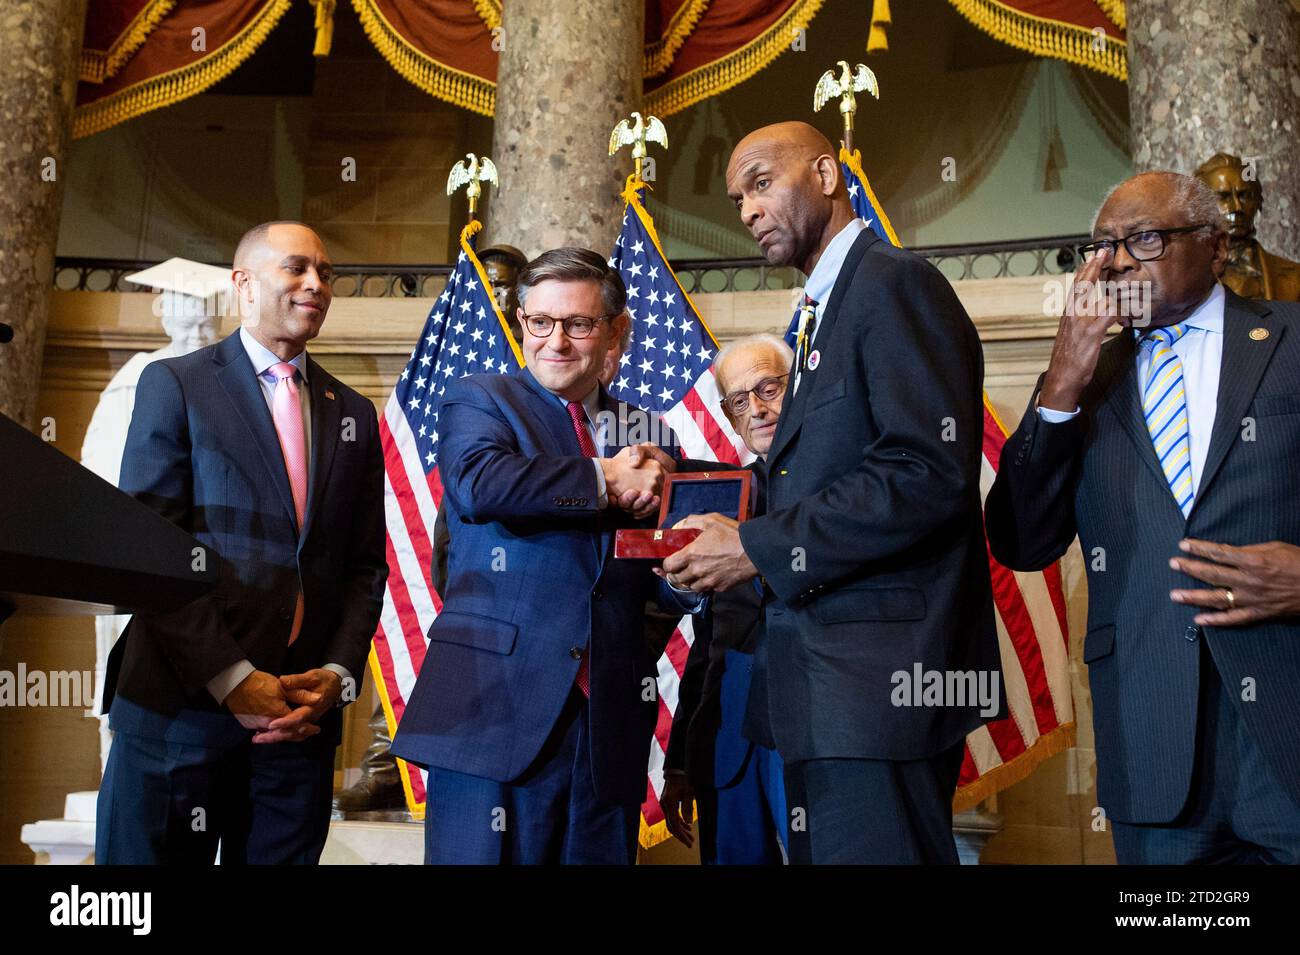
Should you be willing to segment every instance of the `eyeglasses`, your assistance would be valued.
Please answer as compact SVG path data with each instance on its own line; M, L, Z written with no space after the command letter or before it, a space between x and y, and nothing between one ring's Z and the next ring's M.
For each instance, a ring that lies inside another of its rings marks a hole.
M584 339L588 337L598 322L611 320L617 315L610 315L594 317L576 316L557 318L542 314L530 315L526 314L522 316L522 325L533 337L548 338L557 323L562 324L565 335L572 339Z
M1113 257L1121 242L1136 261L1150 261L1162 257L1167 245L1167 237L1211 228L1210 224L1197 224L1183 227L1164 229L1150 229L1137 232L1116 240L1106 239L1093 241L1078 248L1085 262L1090 261L1104 249L1108 249Z
M773 401L784 393L789 373L783 375L761 379L753 388L729 393L722 398L722 403L725 409L732 415L737 417L745 413L749 408L751 394L766 402Z

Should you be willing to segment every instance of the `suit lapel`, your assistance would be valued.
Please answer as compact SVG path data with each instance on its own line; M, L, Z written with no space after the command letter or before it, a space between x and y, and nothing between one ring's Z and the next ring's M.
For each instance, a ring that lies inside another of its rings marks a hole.
M815 331L817 341L826 344L854 274L867 248L880 238L870 229L863 229L851 246L841 266L829 300ZM768 457L768 462L775 462L781 452L801 427L802 419L813 384L813 372L805 371L802 376L798 390L788 393ZM793 369L790 383L793 389Z
M296 526L296 516L288 476L274 423L259 382L236 331L221 343L213 358L221 365L216 374L218 381L231 399L231 404L249 432L289 518Z
M1193 507L1203 498L1231 448L1239 441L1243 419L1254 397L1267 366L1284 331L1284 326L1271 318L1271 311L1265 303L1245 300L1228 291L1224 309L1223 349L1214 426L1208 451ZM1261 341L1251 338L1251 331L1257 328L1263 328L1268 334Z
M558 456L572 456L581 454L573 428L572 422L559 403L559 399L540 385L526 367L517 372L519 379L525 383L531 393L533 404L536 408L537 417L543 424L550 439L552 452Z
M332 381L320 366L308 357L311 428L311 457L309 475L309 487L303 528L299 538L300 545L306 538L327 485L327 481L340 437L341 414L337 397L327 397L326 392L333 394Z

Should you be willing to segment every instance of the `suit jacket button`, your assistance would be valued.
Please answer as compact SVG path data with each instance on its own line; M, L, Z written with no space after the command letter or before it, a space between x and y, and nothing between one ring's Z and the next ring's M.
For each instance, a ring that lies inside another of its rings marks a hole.
M579 660L582 658L583 652L581 648L577 647L572 647L569 651L570 657L575 660Z
M592 598L595 600L599 600L603 598L603 592L599 587L592 592Z
M1195 625L1188 625L1184 632L1184 638L1189 642L1195 642L1200 634L1200 627Z
M587 498L580 498L577 502L579 506L585 506L589 503Z

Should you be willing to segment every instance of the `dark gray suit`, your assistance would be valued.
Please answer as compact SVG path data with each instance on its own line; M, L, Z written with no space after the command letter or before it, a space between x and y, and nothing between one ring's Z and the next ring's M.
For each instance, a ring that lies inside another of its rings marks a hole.
M1300 619L1282 619L1236 628L1200 628L1192 622L1199 609L1171 602L1170 589L1209 587L1169 568L1184 536L1242 546L1275 540L1300 544L1300 513L1294 485L1300 454L1300 305L1253 301L1227 293L1217 412L1195 502L1185 521L1157 460L1141 409L1134 336L1126 331L1105 344L1076 418L1056 425L1040 419L1035 395L1017 432L1005 443L998 477L985 505L988 537L995 558L1016 570L1037 570L1060 558L1078 532L1088 573L1088 630L1084 646L1093 702L1100 801L1114 823L1120 861L1206 861L1218 850L1195 849L1173 830L1204 825L1224 807L1238 843L1256 841L1283 857L1295 852L1300 809ZM1156 855L1130 844L1123 824L1167 827ZM1243 680L1254 684L1254 701L1242 701Z
M966 735L990 719L973 699L920 707L895 705L894 674L925 671L1001 674L989 570L980 511L982 353L976 332L949 283L930 263L863 230L844 259L815 337L820 360L804 371L797 390L787 396L767 460L767 513L741 524L739 537L766 584L764 634L755 657L746 733L755 739L771 734L786 765L790 808L807 807L813 862L957 862L950 829L951 801ZM799 839L792 839L791 860L801 861Z

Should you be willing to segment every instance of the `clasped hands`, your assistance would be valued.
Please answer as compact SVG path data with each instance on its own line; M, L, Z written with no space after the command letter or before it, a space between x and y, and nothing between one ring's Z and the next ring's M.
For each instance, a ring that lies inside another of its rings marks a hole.
M321 732L318 720L338 703L342 692L342 679L334 670L314 669L301 673L276 676L263 671L253 671L226 698L225 705L245 728L255 730L252 743L301 742Z
M598 459L605 477L606 489L610 505L630 512L638 521L658 512L665 476L676 470L676 461L654 444L644 443L625 447L614 457Z

